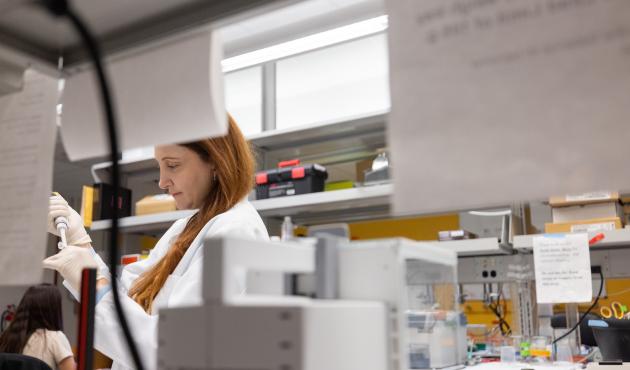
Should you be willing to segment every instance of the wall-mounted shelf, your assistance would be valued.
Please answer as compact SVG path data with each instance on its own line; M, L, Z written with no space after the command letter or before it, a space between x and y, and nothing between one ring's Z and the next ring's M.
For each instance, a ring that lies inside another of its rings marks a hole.
M435 242L430 242L435 246L455 251L459 257L491 255L500 255L513 254L514 252L511 247L502 246L497 238L481 238L477 239L471 239Z
M314 143L350 137L354 138L375 133L384 135L387 112L377 112L373 114L346 118L348 119L325 122L285 129L267 131L247 137L252 144L259 148L267 151L288 148L294 148Z
M360 215L364 217L387 215L389 211L390 198L393 191L393 184L383 184L350 189L250 201L263 217L274 217L281 218L289 214L297 224L306 220L310 221L324 218L327 222L346 220L350 217ZM195 210L185 210L148 215L125 217L120 220L120 229L122 233L148 233L165 230L173 224L176 220L193 214ZM513 249L500 245L498 238L480 238L440 242L428 242L439 247L456 251L459 257L500 255L513 254ZM90 230L105 230L110 228L111 220L94 221Z
M630 229L616 229L618 230L602 231L605 238L591 247L591 250L613 249L618 248L626 248L630 247ZM514 237L514 246L515 250L525 252L531 251L533 247L533 238L537 236L545 234L534 234L530 235L520 235ZM588 232L589 238L590 239L601 232Z
M327 192L323 192L287 197L282 197L252 201L252 203L262 216L280 218L284 216L291 216L296 223L313 223L345 221L389 216L390 198L393 193L393 184L382 184Z
M304 161L317 157L327 157L329 161L359 158L372 153L374 149L385 146L385 124L387 117L387 112L379 112L371 115L356 117L341 121L325 122L311 125L279 130L269 131L247 137L251 144L264 155L269 154L265 166L275 166L278 160L283 160L289 158L300 158ZM159 168L153 157L147 157L131 160L119 160L120 173L125 176L154 172L157 179ZM111 162L105 162L92 165L92 174L95 182L109 182L111 175Z
M345 221L350 213L362 212L366 215L376 211L379 215L383 209L389 209L390 199L393 189L391 183L371 186L333 191L250 201L263 217L274 217L281 218L289 214L298 222L310 217L326 217L334 221L335 214L338 221L342 216ZM139 216L134 216L121 218L119 224L120 230L127 233L165 230L176 220L194 214L193 210L178 211ZM110 228L111 220L99 220L92 223L91 230L105 230Z
M121 232L131 233L136 232L142 233L143 232L159 231L168 229L174 221L194 214L195 210L182 210L180 211L166 212L147 215L124 217L119 220L119 228ZM95 231L106 230L111 227L111 220L99 220L97 221L93 221L90 230Z

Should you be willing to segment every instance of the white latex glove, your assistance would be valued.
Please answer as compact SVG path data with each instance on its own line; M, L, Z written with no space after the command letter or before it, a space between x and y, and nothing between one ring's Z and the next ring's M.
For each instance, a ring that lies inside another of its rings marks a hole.
M58 253L45 259L42 267L58 271L66 281L70 284L72 288L78 291L81 284L81 275L84 268L98 268L97 263L93 257L90 249L73 245L69 245Z
M66 232L67 245L76 245L83 246L88 243L93 242L83 226L83 221L80 215L68 205L67 201L61 195L55 195L50 197L48 219L48 232L54 235L60 236L53 221L58 217L63 216L68 220L68 228Z

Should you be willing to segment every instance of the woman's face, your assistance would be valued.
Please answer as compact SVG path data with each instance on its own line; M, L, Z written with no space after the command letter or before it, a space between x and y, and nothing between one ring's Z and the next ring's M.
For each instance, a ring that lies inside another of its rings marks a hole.
M193 209L201 207L209 192L214 174L214 165L203 161L197 153L183 146L177 145L164 145L155 147L155 158L159 165L160 172L159 187L165 190L175 198L177 209Z

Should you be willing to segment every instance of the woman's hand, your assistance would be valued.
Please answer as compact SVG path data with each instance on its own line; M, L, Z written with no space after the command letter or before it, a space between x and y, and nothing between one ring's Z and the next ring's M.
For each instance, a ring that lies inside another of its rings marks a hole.
M68 245L58 253L45 259L42 267L58 271L62 276L71 286L73 288L78 291L81 285L81 278L83 269L90 268L97 268L98 266L92 255L91 249L72 245Z
M90 237L83 226L83 221L80 215L68 205L67 201L61 195L55 195L50 197L48 220L48 232L58 236L59 234L56 228L54 220L58 217L65 217L68 221L68 229L66 233L67 240L67 244L84 247L89 245L92 241Z

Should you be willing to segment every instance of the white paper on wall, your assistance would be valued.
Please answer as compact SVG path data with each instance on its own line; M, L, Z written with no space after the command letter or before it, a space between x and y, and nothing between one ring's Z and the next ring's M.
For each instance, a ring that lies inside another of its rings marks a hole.
M57 80L28 69L24 75L24 85L21 91L0 97L0 193L2 197L0 204L0 285L28 285L42 282L43 273L42 261L45 257L47 246L46 222L48 207L48 200L51 192L54 150L56 135L56 107L58 95Z
M227 121L223 92L223 75L221 70L222 46L215 33L207 31L178 41L116 59L106 65L108 70L117 113L120 150L164 144L187 142L206 137L222 136L227 132ZM71 161L110 154L99 88L91 69L72 75L67 79L63 96L62 137L65 149Z
M545 199L552 194L580 193L600 189L630 189L630 171L626 171L630 136L630 103L630 1L620 0L388 0L390 65L392 107L388 128L395 186L394 211L402 213L424 213L502 205L521 200Z
M537 303L577 303L590 302L592 298L592 282L588 234L583 233L579 234L550 234L533 237L533 247Z

